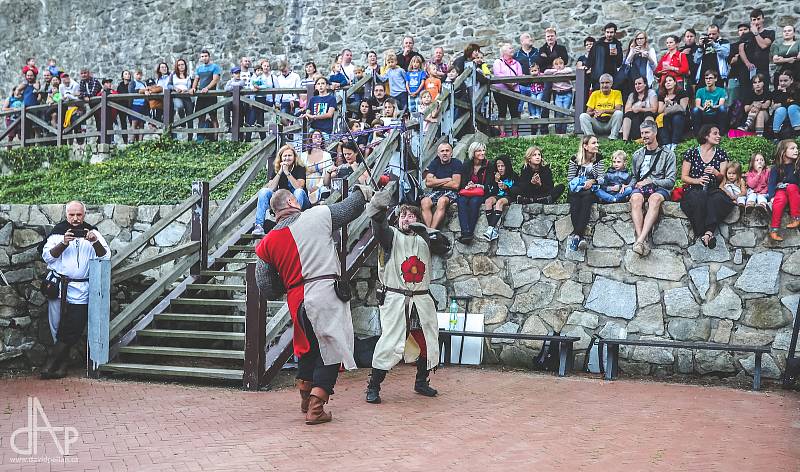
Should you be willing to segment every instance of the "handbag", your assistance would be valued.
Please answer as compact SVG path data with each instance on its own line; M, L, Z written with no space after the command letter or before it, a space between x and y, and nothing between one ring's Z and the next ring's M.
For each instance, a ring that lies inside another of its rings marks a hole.
M671 200L675 202L677 202L681 201L689 187L687 184L683 184L681 187L677 187L672 190L671 195Z
M46 273L41 279L40 291L47 299L52 300L60 298L61 292L61 277L55 272L51 270Z
M466 197L482 197L486 194L484 188L475 186L475 187L461 189L458 193L459 196Z

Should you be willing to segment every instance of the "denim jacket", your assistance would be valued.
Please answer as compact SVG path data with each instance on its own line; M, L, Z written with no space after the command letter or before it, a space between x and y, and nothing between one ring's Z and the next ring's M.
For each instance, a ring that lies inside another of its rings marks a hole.
M603 189L606 190L612 186L625 184L626 185L630 185L633 179L630 171L626 169L616 170L612 168L607 171L603 176L598 179L598 182Z

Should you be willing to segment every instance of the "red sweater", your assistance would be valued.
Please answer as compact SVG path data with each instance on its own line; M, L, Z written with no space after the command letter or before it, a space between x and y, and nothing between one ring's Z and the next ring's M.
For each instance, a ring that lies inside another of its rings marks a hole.
M685 54L677 50L674 54L667 52L659 61L655 70L655 74L658 76L660 81L663 81L664 77L671 76L677 80L675 81L683 81L685 77L689 72L689 67L688 60ZM664 70L664 64L666 61L670 66L679 68L679 71L668 70Z

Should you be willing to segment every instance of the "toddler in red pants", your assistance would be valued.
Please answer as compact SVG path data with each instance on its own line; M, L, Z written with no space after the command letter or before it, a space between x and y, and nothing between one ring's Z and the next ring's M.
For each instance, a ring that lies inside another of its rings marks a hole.
M768 194L772 202L772 218L769 236L773 241L784 241L778 232L781 226L781 221L785 207L788 202L790 215L793 220L785 227L792 229L800 227L800 162L798 158L798 145L792 140L787 139L780 142L776 148L775 164L770 172L768 184Z

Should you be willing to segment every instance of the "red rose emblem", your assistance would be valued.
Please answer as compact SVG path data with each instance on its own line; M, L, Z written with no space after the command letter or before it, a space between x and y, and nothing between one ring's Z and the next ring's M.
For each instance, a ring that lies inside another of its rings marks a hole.
M401 269L404 281L408 283L418 283L422 282L426 268L424 263L416 256L411 256L401 264Z

